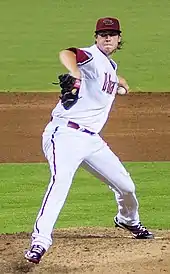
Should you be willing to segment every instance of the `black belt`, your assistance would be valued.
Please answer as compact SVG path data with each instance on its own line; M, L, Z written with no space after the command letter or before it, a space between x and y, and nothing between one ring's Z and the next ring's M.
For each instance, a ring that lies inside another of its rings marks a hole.
M80 129L82 130L80 131L83 132L87 133L91 135L92 135L96 134L95 133L83 128L81 129L82 128L76 123L71 121L70 120L67 124L68 127L73 128L77 130ZM53 119L52 115L50 121L54 120Z
M68 127L73 128L77 130L80 129L82 130L80 131L83 132L87 133L91 135L92 135L96 134L95 133L83 128L82 129L81 128L77 123L70 121L69 121L67 125Z

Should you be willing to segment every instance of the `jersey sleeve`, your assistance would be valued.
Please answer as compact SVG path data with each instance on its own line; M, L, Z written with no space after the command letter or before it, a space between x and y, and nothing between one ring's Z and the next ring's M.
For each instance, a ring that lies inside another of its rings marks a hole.
M71 47L73 48L69 48L67 49L75 53L76 55L77 64L79 65L83 65L89 62L93 59L92 54L88 52L78 48L75 48Z
M84 78L95 78L96 76L96 69L94 65L93 58L92 54L88 51L84 49L76 48L73 47L66 49L69 50L75 53L76 57L77 64L79 67Z

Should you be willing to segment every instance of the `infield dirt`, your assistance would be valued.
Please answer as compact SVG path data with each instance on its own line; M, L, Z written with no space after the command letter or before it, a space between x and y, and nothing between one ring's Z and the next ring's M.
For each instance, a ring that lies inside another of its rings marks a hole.
M127 274L136 273L140 274L161 273L170 273L170 231L154 231L157 239L144 241L131 239L128 233L114 228L81 228L56 230L54 233L54 244L44 256L41 264L37 266L27 263L22 256L24 251L29 245L30 234L22 233L11 235L0 235L0 273L67 273L76 274L80 273ZM133 93L126 96L118 96L116 103L113 107L109 120L102 133L103 136L114 152L119 156L122 161L170 161L170 93ZM49 121L51 111L58 100L58 96L54 93L0 93L0 111L1 145L0 163L25 162L44 162L45 160L41 150L41 135L45 125Z

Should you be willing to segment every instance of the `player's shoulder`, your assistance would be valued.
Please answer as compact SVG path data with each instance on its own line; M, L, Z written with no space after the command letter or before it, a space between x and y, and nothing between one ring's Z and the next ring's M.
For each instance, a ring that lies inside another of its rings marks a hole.
M77 64L80 65L84 65L88 63L92 63L91 62L93 59L93 54L91 48L92 47L81 47L77 49L77 55L76 53L77 60Z
M79 49L86 53L89 58L91 58L93 55L94 49L94 45L92 46L86 47L82 47Z

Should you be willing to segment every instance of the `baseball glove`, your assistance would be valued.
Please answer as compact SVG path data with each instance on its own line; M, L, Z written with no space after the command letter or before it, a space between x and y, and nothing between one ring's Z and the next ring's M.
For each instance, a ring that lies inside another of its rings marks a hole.
M78 79L74 77L69 74L63 74L58 76L59 81L58 85L59 84L61 88L61 94L60 96L61 102L63 106L66 110L70 109L73 105L75 105L79 98L79 92L81 81Z

